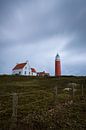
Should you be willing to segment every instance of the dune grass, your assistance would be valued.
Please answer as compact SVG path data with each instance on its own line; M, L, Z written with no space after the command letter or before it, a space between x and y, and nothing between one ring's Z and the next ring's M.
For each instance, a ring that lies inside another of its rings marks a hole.
M35 77L15 76L7 76L3 75L5 76L0 76L0 130L7 129L10 127L12 119L12 100L13 96L12 95L13 93L17 93L18 97L17 116L17 128L14 129L16 129L20 128L21 129L37 130L41 129L45 130L45 129L49 130L50 129L54 130L61 129L80 129L84 130L86 126L86 115L85 117L86 111L86 77L83 77L65 76L57 78L58 77ZM76 83L80 86L76 87L77 91L76 91L73 99L72 95L72 91L68 92L64 92L63 89L67 87L68 87L68 83ZM83 98L82 96L81 87L83 83L84 93ZM55 88L57 85L57 96L56 93Z

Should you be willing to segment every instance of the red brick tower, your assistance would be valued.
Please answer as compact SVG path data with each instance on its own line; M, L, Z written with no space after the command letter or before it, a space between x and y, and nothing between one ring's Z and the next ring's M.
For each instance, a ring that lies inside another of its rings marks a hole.
M55 58L55 76L59 77L60 75L61 77L61 66L60 57L58 53Z

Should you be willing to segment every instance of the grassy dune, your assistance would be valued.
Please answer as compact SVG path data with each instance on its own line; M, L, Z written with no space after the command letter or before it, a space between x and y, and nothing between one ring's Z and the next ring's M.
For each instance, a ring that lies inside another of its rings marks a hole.
M13 129L30 130L58 130L56 129L67 130L71 129L74 130L85 130L86 124L86 77L80 77L68 76L70 77L64 76L59 78L53 77L34 77L14 76L0 76L0 130ZM12 113L13 109L12 108L13 98L12 94L16 92L18 97L17 116L17 122L15 125L13 124ZM68 92L64 90L63 92L64 88L68 87L68 83L75 83L80 84L74 88L77 90L74 93L74 98L73 95L72 90ZM82 94L82 83L83 85L83 97ZM57 85L57 95L55 89Z

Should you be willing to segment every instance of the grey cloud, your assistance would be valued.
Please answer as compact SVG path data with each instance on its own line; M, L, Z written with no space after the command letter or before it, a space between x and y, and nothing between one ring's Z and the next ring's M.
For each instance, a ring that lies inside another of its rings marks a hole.
M86 42L86 35L85 37L86 31L86 4L86 0L0 0L0 50L2 54L2 57L0 57L1 63L5 64L3 58L1 58L5 56L4 52L7 51L11 54L13 52L9 52L9 48L13 48L11 49L17 50L17 56L19 52L20 56L25 57L26 52L25 54L24 50L22 50L23 55L22 56L21 51L22 46L26 46L29 45L28 48L28 54L26 55L30 55L35 52L32 48L31 51L29 46L33 46L31 48L37 47L35 49L38 53L39 51L40 58L43 54L43 51L42 53L38 50L41 50L42 52L42 48L38 45L40 44L43 48L43 44L45 46L44 50L45 54L50 52L53 49L54 54L56 51L56 49L60 51L63 57L63 52L64 50L64 54L70 55L71 58L73 53L76 57L81 53L85 54ZM16 51L14 51L14 58L16 60L11 62L11 63L16 62L17 58L16 53ZM50 69L52 74L53 72L53 65L51 65ZM33 63L33 59L35 62L37 67L37 63L32 56L31 60ZM47 45L53 47L46 50L47 46ZM19 45L20 47L18 51L17 49L18 47ZM72 69L74 67L70 65L69 70L71 66ZM66 42L66 44L63 44L63 41ZM65 38L69 39L67 42ZM63 63L66 65L67 61ZM49 41L53 38L52 42ZM48 63L47 62L48 58L46 61L46 65ZM68 58L66 55L64 58ZM81 68L82 65L78 67ZM13 58L11 57L10 61ZM60 38L60 40L56 40ZM37 59L37 55L36 53L36 57ZM45 59L46 55L44 55ZM76 66L75 62L74 65ZM50 56L52 55L51 53Z
M1 33L0 33L2 37L1 36L2 40L6 38L6 43L8 39L10 42L12 39L12 37L15 42L17 41L15 40L20 41L24 41L24 42L29 40L30 41L34 41L42 38L42 37L44 38L51 35L55 34L57 29L56 28L57 24L56 26L55 19L53 17L53 13L52 13L53 11L51 9L52 5L49 7L44 8L43 6L42 8L39 6L42 6L41 2L37 1L41 4L34 3L37 5L32 6L31 10L29 12L29 4L27 7L25 3L25 6L22 5L23 7L20 6L20 8L16 8L16 10L17 11L12 11L15 10L15 7L11 12L7 12L9 13L9 17L6 17L6 21L6 23L4 19L3 23L4 22L1 26ZM46 1L44 5L45 7L46 3ZM7 14L3 14L4 16ZM48 2L50 3L49 0ZM48 3L47 4L48 6ZM46 13L47 12L49 13Z

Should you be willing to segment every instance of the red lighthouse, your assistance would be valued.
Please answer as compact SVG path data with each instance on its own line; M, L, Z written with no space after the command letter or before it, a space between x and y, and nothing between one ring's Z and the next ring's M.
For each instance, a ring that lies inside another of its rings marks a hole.
M61 76L61 66L60 57L58 53L55 58L55 76L59 76L57 77Z

